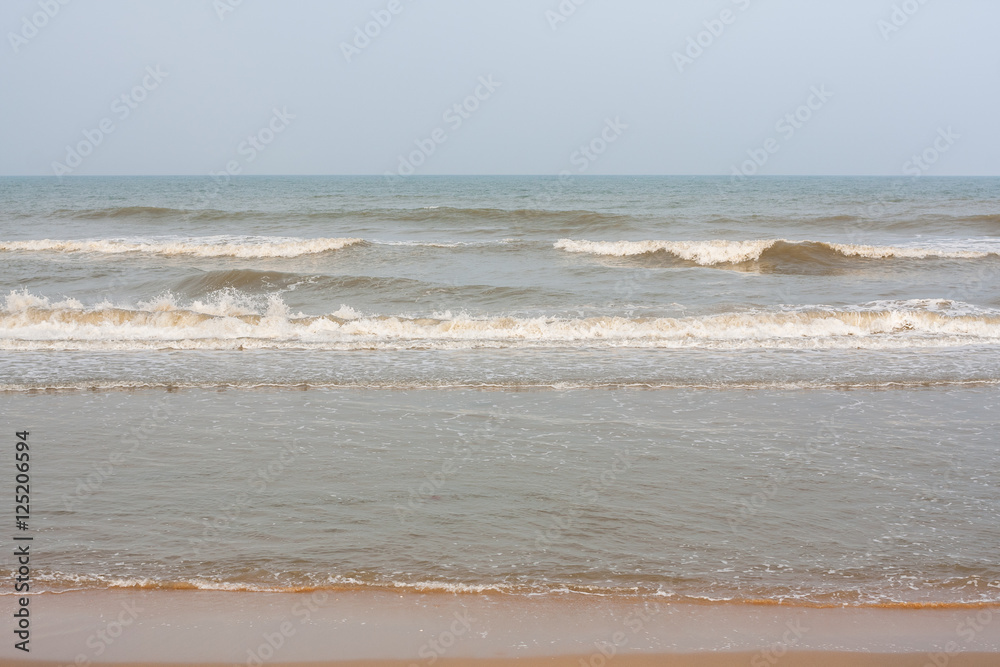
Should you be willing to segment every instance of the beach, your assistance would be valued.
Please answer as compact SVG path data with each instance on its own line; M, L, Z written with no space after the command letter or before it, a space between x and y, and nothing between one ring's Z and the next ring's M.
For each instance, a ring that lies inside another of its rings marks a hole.
M3 178L0 204L0 402L3 427L30 457L30 508L10 531L30 547L30 655L0 645L2 664L705 665L1000 665L1000 527L1000 458L995 427L1000 407L1000 248L996 236L997 179L633 177L426 177L389 184L379 177L247 177L201 201L211 182L194 177L99 177L82 179ZM13 611L21 597L8 585L1 598Z
M41 621L35 632L41 648L32 658L67 665L79 656L93 664L140 664L407 665L411 664L540 665L618 664L627 665L919 665L941 663L952 665L996 665L1000 635L997 607L909 609L780 606L764 604L683 604L643 600L518 599L507 596L473 596L359 591L333 592L319 590L294 594L258 594L199 591L140 591L84 592L37 596L32 602Z

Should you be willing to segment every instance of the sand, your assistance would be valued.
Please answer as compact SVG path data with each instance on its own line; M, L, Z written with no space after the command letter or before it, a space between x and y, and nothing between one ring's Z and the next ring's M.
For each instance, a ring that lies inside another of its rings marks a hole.
M763 665L779 664L783 667L936 667L926 654L872 654L837 652L795 652L787 654L775 663L759 663ZM614 657L603 664L615 667L730 667L754 665L755 653L718 653L714 654L669 654ZM588 655L543 658L442 659L434 663L437 667L459 667L466 664L475 667L579 667L583 665L603 663L587 663ZM383 661L352 661L281 663L265 663L280 667L409 667L427 663L405 660L387 660ZM943 665L950 667L995 667L1000 664L998 654L964 653L953 657ZM91 663L90 667L102 667L106 665L141 667L193 667L191 663L174 663L130 662L126 663ZM0 660L0 667L15 667L26 663L40 667L64 667L64 662L20 662ZM195 667L231 667L245 663L201 663Z
M628 600L573 596L525 597L377 591L317 591L309 593L265 593L120 589L32 596L30 655L15 650L10 639L0 649L0 665L174 665L327 665L379 667L393 665L480 666L681 665L685 666L912 665L916 667L1000 665L1000 608L824 608L778 605L669 603L664 600Z

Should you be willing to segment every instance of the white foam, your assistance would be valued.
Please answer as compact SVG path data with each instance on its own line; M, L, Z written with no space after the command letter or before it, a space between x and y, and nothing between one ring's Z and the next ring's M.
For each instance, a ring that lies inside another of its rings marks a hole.
M778 243L794 245L814 244L825 247L848 257L859 257L876 259L895 258L941 258L974 259L1000 254L995 248L985 249L963 249L903 246L882 246L847 244L812 241L797 241L782 239L733 241L725 240L685 241L648 240L638 241L594 241L562 239L553 244L555 248L569 252L621 257L635 256L663 251L685 260L708 266L719 264L733 264L759 260L764 253Z
M55 240L50 239L0 242L0 251L19 252L99 253L104 254L143 253L166 255L188 255L202 257L269 258L287 258L338 250L362 242L361 238L320 238L308 239L277 237L238 237L217 236L210 237L139 239Z
M965 305L944 307L942 302L889 302L844 308L812 307L673 318L585 317L475 317L447 312L421 318L365 315L344 304L335 313L319 316L292 313L277 294L253 298L227 290L208 299L182 304L169 294L130 307L99 304L88 308L74 300L55 302L23 292L10 292L0 316L0 349L81 349L104 350L160 349L358 349L554 347L706 348L723 349L766 348L886 348L1000 343L1000 314Z
M429 241L407 240L388 241L386 240L372 240L368 242L377 245L409 247L423 247L446 248L450 249L468 247L488 247L500 245L506 245L517 242L517 239L507 238L502 239L496 239L472 241Z
M335 317L340 319L349 320L359 319L363 317L363 314L346 305L342 304L339 309L331 314L332 317Z
M846 256L852 256L877 259L892 258L913 258L917 259L936 258L974 259L987 257L991 252L975 250L949 250L938 248L915 247L905 246L882 246L827 243L827 246Z
M622 257L639 255L662 251L668 252L682 259L705 265L724 263L738 263L758 259L763 252L779 241L775 240L730 241L722 240L696 241L659 241L655 240L637 241L618 241L614 242L561 239L555 243L555 248L570 252Z

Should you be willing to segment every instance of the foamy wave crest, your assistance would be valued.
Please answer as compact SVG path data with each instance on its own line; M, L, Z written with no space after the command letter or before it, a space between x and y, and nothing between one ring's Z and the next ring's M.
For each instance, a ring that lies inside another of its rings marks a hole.
M871 590L861 587L842 589L827 589L757 586L730 588L707 582L690 581L673 583L667 590L662 585L595 585L541 581L471 583L437 580L400 581L386 577L360 578L348 576L322 576L312 575L268 582L232 581L201 577L155 578L143 576L116 576L54 572L40 572L35 577L40 592L58 592L125 589L159 591L199 591L269 593L309 593L317 591L342 592L382 592L457 595L572 596L603 597L622 599L667 599L672 602L765 606L780 605L819 608L868 607L914 609L972 609L997 606L998 600L993 591L968 591L968 578L930 581L924 584L938 595L938 599L915 596L911 587ZM988 582L987 587L996 589L996 582ZM0 590L0 597L14 593Z
M0 252L42 252L120 254L127 253L147 253L165 255L186 255L202 257L269 258L286 258L332 251L363 242L360 238L317 238L309 239L274 237L236 237L217 236L211 237L164 239L50 240L8 241L0 242Z
M886 348L1000 343L1000 314L977 310L959 312L934 302L890 302L848 309L817 307L794 310L746 312L677 318L635 318L611 316L580 318L544 317L474 317L445 313L430 317L375 316L362 314L347 306L327 315L292 314L278 294L253 297L229 290L182 305L170 294L129 307L104 302L88 307L74 300L55 302L23 292L10 292L0 316L0 349L77 349L100 350L158 349L438 349L529 347L737 348Z
M380 580L376 581L354 577L337 575L329 577L323 587L340 588L404 589L416 592L466 593L513 592L514 587L504 584L478 584L442 581L417 581L409 582L393 580Z
M61 592L73 590L102 589L178 590L202 590L240 592L298 592L302 590L310 590L316 587L282 586L270 586L262 584L222 581L200 578L168 580L139 576L111 576L96 574L73 574L60 572L38 573L35 578L42 589Z
M666 252L680 259L706 266L760 261L766 254L777 259L809 259L809 253L825 253L843 256L875 259L898 258L918 259L933 258L974 259L1000 254L991 250L961 250L899 246L883 246L844 244L815 241L793 241L782 239L731 241L727 240L681 241L648 240L642 241L594 241L562 239L555 243L555 248L570 252L619 257L628 257L661 252Z
M555 248L571 252L623 257L666 251L682 259L705 265L724 263L738 263L758 259L764 251L774 245L775 241L760 240L754 241L724 241L720 240L704 241L627 241L609 242L561 239L555 243Z

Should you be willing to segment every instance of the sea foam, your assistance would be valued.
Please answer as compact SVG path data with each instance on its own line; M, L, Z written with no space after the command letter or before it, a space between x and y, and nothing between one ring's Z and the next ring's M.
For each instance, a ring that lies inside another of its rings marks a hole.
M897 258L923 259L930 258L976 259L999 254L996 250L962 250L901 246L880 246L834 243L819 241L794 241L785 239L680 241L652 240L634 241L596 241L561 239L555 243L554 247L568 252L617 257L628 257L661 252L669 253L680 259L707 266L759 261L766 255L773 255L775 259L803 258L802 251L815 250L836 253L845 257L852 257L876 259Z
M128 253L148 253L162 255L185 255L201 257L272 258L288 258L337 250L364 242L359 238L321 238L307 239L276 237L238 237L217 236L173 239L137 239L55 240L48 239L0 242L0 252L41 252L119 254Z
M347 305L323 316L292 312L277 293L251 297L236 291L224 291L207 298L183 303L170 293L131 306L104 302L87 307L75 300L54 301L22 291L10 293L0 314L0 349L195 349L272 348L357 349L554 347L745 348L817 348L947 346L1000 341L1000 314L968 306L963 312L932 302L880 302L862 306L835 308L821 306L736 312L686 317L521 317L506 315L475 317L462 313L437 313L430 317L408 317L364 314Z

